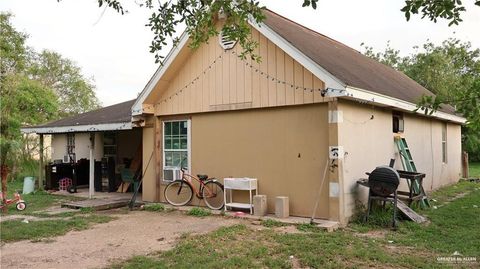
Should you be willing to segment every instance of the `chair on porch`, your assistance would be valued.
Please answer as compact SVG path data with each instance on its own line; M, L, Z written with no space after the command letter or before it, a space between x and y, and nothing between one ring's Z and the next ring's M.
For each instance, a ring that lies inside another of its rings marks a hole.
M121 175L122 183L119 188L117 192L127 192L128 189L131 184L133 184L133 190L137 189L139 184L140 184L139 176L139 172L134 173L131 169L127 168L123 168L121 171Z

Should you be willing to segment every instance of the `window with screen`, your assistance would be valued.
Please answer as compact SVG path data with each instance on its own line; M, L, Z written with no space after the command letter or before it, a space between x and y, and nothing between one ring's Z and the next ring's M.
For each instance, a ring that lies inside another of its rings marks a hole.
M178 121L163 121L163 157L164 174L163 179L169 181L178 179L179 171L182 168L189 170L190 133L189 127L190 125L190 120L182 120Z

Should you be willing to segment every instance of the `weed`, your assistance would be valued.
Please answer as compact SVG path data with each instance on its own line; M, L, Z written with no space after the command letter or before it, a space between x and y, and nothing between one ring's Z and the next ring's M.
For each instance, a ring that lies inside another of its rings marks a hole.
M261 222L262 225L266 227L280 227L285 225L279 221L271 219L263 219Z
M80 212L83 214L89 214L95 212L95 209L92 207L83 207L85 208L80 208Z
M37 241L41 239L62 235L71 230L83 230L89 228L92 224L99 223L106 223L114 218L107 216L91 215L89 216L77 216L67 220L50 220L32 221L28 223L25 223L19 220L11 220L2 222L2 228L0 231L0 237L2 242L9 242L23 240L32 240Z
M161 212L165 211L165 206L163 204L157 203L153 203L149 204L145 204L144 206L144 210L148 211Z
M199 217L204 217L212 215L210 214L212 213L208 210L203 208L195 207L191 209L187 212L187 215Z
M310 223L301 223L303 224L299 224L296 226L298 230L305 232L309 232L313 233L315 232L319 232L324 231L321 228L314 224Z

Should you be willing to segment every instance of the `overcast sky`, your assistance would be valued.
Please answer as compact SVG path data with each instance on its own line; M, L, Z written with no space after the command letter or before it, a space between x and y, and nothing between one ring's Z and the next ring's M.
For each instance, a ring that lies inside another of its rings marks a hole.
M0 10L14 13L13 24L18 30L30 34L27 44L37 50L48 49L56 51L73 60L82 68L84 74L95 79L97 94L103 105L109 105L135 98L148 81L157 67L153 55L147 51L153 35L145 25L150 11L135 6L134 1L123 1L129 13L122 16L109 9L99 9L96 0L63 0L59 3L55 0L1 0ZM424 44L428 39L437 44L449 37L456 37L465 41L470 41L475 48L480 48L480 7L473 6L473 1L467 1L467 11L462 15L464 20L459 26L448 27L445 21L435 23L415 17L410 22L406 22L403 14L399 11L403 4L404 0L371 0L367 1L349 0L320 0L316 11L301 7L303 0L265 0L261 2L274 11L358 50L362 50L360 45L362 42L377 49L383 49L388 41L404 54L413 52L412 46Z

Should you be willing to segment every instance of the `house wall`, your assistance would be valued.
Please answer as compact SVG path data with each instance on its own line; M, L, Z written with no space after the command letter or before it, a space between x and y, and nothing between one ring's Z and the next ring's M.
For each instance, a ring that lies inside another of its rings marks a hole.
M390 159L395 158L395 169L402 169L400 157L394 143L394 135L392 131L392 113L390 109L375 107L344 101L339 104L339 110L343 111L343 122L339 124L339 144L344 147L345 155L343 164L345 213L347 218L354 213L356 201L365 202L368 194L367 189L355 183L359 178L366 178L365 172L369 172L379 165L388 165ZM442 146L441 142L442 126L444 122L422 116L404 113L405 130L402 136L406 138L418 171L426 174L423 185L426 191L430 191L444 185L456 182L460 178L461 166L461 139L460 126L452 123L447 123L448 132L447 141L448 164L442 163ZM407 187L403 179L400 188L405 191Z
M142 190L142 199L145 201L156 202L158 201L157 194L158 191L155 171L155 167L154 156L151 162L148 166L148 161L150 157L154 151L154 129L152 124L154 117L152 116L146 119L147 127L142 128L142 151L143 159L142 166L142 171L144 171L143 177Z
M192 174L204 173L218 178L222 181L226 177L251 177L258 178L259 186L259 193L267 195L269 212L274 213L274 196L290 196L290 215L310 217L323 179L323 174L328 155L327 147L328 143L327 108L326 104L311 105L266 109L195 114L186 116L191 119L191 150ZM149 168L144 178L144 188L143 199L149 201L154 201L155 176L153 169ZM320 197L319 205L316 217L328 218L328 186L326 182ZM144 159L151 151L154 145L148 141L153 141L153 128L144 128ZM160 190L160 200L165 201L163 195L164 183ZM197 199L191 203L202 205Z
M162 92L159 98L154 102L156 115L166 115L186 113L266 107L324 102L325 98L321 97L320 90L324 88L324 83L256 30L252 28L252 39L260 44L254 54L261 56L261 62L252 61L248 56L245 61L236 56L241 53L241 48L238 43L234 49L225 51L220 47L217 36L211 38L208 43L189 53L189 57L181 57L172 64L164 77L159 82L154 91ZM315 91L303 90L304 87L317 89ZM277 79L286 83L278 83ZM293 88L287 84L294 84Z
M90 133L75 133L75 152L77 160L84 158L89 159L90 143ZM52 160L61 159L63 160L63 156L67 153L67 134L53 134L52 137ZM95 143L94 156L95 160L101 160L103 153L103 142L101 133L97 132L95 135Z

